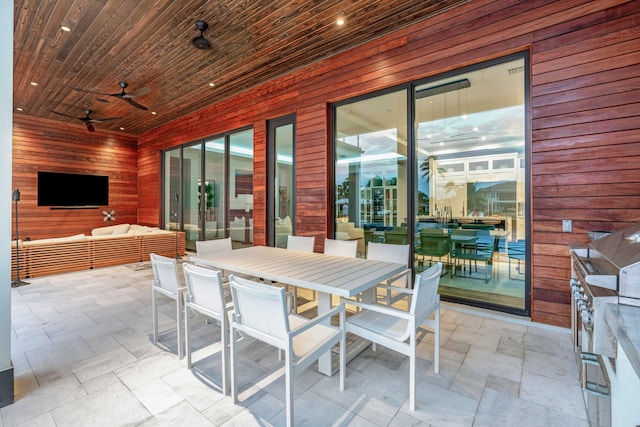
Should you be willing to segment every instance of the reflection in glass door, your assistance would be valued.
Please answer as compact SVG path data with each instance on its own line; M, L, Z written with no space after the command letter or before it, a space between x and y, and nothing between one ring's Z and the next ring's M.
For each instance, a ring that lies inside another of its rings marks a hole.
M179 199L181 176L181 148L164 151L164 191L163 196L164 230L181 230L181 224Z
M443 262L446 274L441 277L439 291L444 299L526 315L530 307L529 246L527 176L527 99L528 57L521 53L335 104L332 113L335 166L334 170L336 239L359 240L359 256L366 256L367 245L371 242L411 245L414 249L413 268L418 274L436 262Z
M526 186L525 113L525 59L523 54L415 85L414 89L417 185L414 195L416 202L416 248L417 272L437 261L443 261L448 272L440 280L440 293L443 298L522 313L528 313L527 256Z
M358 256L366 257L368 242L381 242L393 244L409 244L407 182L407 91L402 89L335 107L335 201L336 239L358 241ZM382 120L370 120L371 116Z
M228 136L229 146L229 175L228 198L229 202L228 217L229 221L228 234L232 240L234 247L251 246L253 242L253 160L253 128L233 133Z
M201 182L202 142L183 147L183 159L182 163L183 181L182 201L183 221L183 227L186 237L186 248L189 250L195 250L195 242L200 240L200 223L202 203L201 192Z
M205 151L204 184L200 183L201 192L204 194L203 209L204 240L208 240L224 238L225 210L225 204L224 191L226 182L224 137L205 138Z
M270 173L268 177L268 190L267 201L268 213L267 220L269 225L268 236L268 245L286 249L288 236L294 234L295 216L295 186L294 182L295 170L294 165L295 115L284 117L268 121L268 160Z
M253 129L247 129L190 143L181 147L167 150L163 154L163 225L165 229L185 231L187 250L195 250L195 242L199 240L207 240L231 237L235 247L251 244L253 239Z

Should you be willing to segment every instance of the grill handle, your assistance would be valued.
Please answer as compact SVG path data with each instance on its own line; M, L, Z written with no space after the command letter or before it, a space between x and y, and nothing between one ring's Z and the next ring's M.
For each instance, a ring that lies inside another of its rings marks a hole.
M586 352L582 352L580 355L581 360L580 377L581 386L583 391L599 397L610 398L610 381L600 354ZM587 365L597 366L601 372L604 380L604 384L599 384L599 383L587 380Z

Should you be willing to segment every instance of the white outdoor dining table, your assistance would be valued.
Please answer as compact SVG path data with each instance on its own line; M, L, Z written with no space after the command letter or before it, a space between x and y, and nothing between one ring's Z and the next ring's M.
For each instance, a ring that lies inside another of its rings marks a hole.
M364 292L364 300L373 300L373 288L379 283L405 270L406 266L394 263L327 255L319 253L295 251L280 248L261 246L254 246L208 256L191 257L192 261L200 264L308 289L316 291L318 300L318 314L323 314L331 309L331 295L350 298ZM331 375L331 357L328 352L318 362L319 371L327 375Z

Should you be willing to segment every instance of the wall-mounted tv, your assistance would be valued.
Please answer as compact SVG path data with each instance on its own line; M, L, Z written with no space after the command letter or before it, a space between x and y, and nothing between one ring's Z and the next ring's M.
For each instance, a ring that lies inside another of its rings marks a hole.
M38 206L63 207L77 207L104 206L108 205L109 195L109 181L108 176L38 171Z

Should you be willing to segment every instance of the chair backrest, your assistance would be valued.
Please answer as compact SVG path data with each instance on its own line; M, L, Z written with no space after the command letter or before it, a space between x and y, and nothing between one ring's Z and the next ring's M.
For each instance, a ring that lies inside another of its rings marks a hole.
M402 264L408 267L409 265L409 259L410 245L400 245L370 242L368 245L367 255L367 259L381 261L385 261Z
M477 236L477 231L479 230L465 229L451 229L450 234L453 235L460 235L473 236Z
M224 315L225 309L224 291L222 285L222 275L220 271L210 269L184 263L183 268L187 289L187 300L191 303L204 308L220 316Z
M423 229L420 233L420 246L421 254L432 256L443 256L449 252L450 248L450 240L448 234L443 234L442 229Z
M241 326L246 333L266 342L282 348L288 337L289 325L284 288L266 285L231 275L229 279L234 307L234 315L235 323Z
M433 228L423 228L420 232L421 236L423 234L425 235L437 237L447 237L448 239L448 233L446 229L440 228L435 228L431 227Z
M325 238L324 247L324 254L329 255L340 256L354 258L357 256L357 240L337 240Z
M477 229L476 232L477 239L476 240L476 247L477 251L482 253L487 256L492 256L495 251L497 247L498 242L493 235L490 234L490 230L484 229Z
M397 227L392 230L387 230L384 232L385 238L385 242L389 244L396 244L403 245L407 244L407 231L406 227Z
M508 257L518 259L524 260L526 253L526 240L518 240L515 242L509 242L507 249Z
M150 256L154 278L154 285L173 293L177 293L177 289L181 287L176 260L174 259L151 253Z
M410 313L415 315L419 320L424 313L429 311L437 301L438 288L442 271L442 263L438 262L431 267L416 275L414 286L414 290L411 302Z
M205 255L231 251L232 249L232 242L230 237L226 238L220 239L201 241L196 241L196 251L197 255Z
M287 239L287 249L292 250L307 252L313 252L315 244L315 236L299 236L289 235Z

